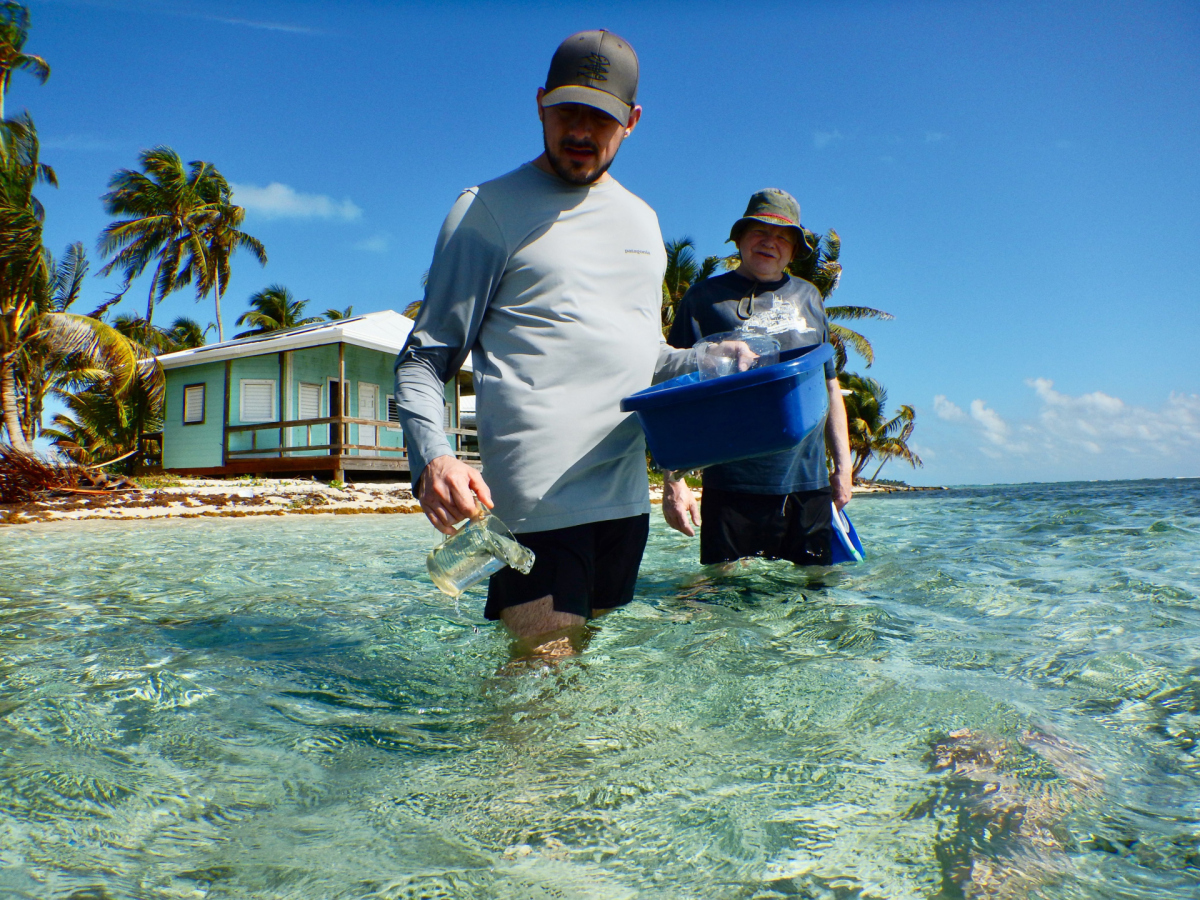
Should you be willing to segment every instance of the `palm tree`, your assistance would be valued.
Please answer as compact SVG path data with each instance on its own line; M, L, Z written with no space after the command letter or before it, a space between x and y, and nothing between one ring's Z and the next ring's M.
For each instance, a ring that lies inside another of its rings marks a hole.
M899 412L890 419L885 419L887 392L883 385L874 379L847 372L839 372L838 379L844 390L850 391L845 397L850 447L853 458L852 476L856 482L871 457L881 458L879 469L888 460L894 458L903 459L915 468L924 464L919 456L908 447L907 442L915 426L915 412L911 406L901 406Z
M99 244L102 254L113 255L101 271L102 276L121 269L126 287L152 263L156 262L147 302L146 323L152 323L154 305L195 278L198 285L215 283L217 277L209 272L210 231L219 215L220 186L215 181L225 181L209 162L193 161L186 167L173 149L161 146L140 153L141 172L121 168L109 181L109 192L101 197L108 214L127 217L110 223L101 234Z
M171 352L177 348L170 332L148 323L145 319L135 314L124 313L116 316L112 321L113 328L151 353L155 355Z
M141 434L161 430L165 381L161 367L145 348L138 347L139 362L136 379L129 389L121 390L111 376L100 375L73 392L62 392L57 395L68 412L56 414L50 427L42 431L60 453L77 463L90 466L129 456L137 448ZM130 472L134 461L130 458L123 468Z
M203 231L207 254L206 259L192 258L192 264L181 277L195 277L198 301L212 291L215 303L215 314L218 342L223 342L223 324L220 305L222 297L228 286L231 256L239 249L245 249L263 265L267 262L265 247L259 240L240 230L245 214L244 209L232 202L232 192L225 178L214 169L211 177L204 183L205 199L212 211Z
M896 416L885 425L885 433L877 439L874 449L875 454L881 460L879 465L869 480L875 482L885 463L891 459L898 458L907 462L914 468L923 467L923 460L906 444L915 427L915 412L911 406L903 405ZM896 428L894 432L889 431L889 426Z
M41 395L49 382L46 370L68 364L79 371L106 372L116 392L126 391L137 377L137 355L125 337L98 319L65 311L76 298L85 267L81 248L69 250L64 264L54 265L42 245L42 208L32 191L38 183L56 184L53 171L40 162L40 147L32 120L27 115L0 128L0 264L0 406L10 443L18 451L29 452L40 427Z
M156 355L181 349L173 333L152 325L137 315L121 314L112 321L111 329L125 339L135 360L134 377L129 384L122 386L112 372L74 357L68 359L52 391L68 412L55 415L51 426L42 432L63 455L82 465L94 465L129 456L138 447L141 434L161 430L165 390L165 377ZM131 459L124 467L128 472L136 460Z
M4 120L4 100L11 83L12 73L17 70L27 71L44 84L50 74L50 67L42 57L23 53L22 50L28 35L30 21L28 9L23 5L13 2L0 3L0 120Z
M235 335L235 339L266 334L273 332L311 324L321 321L320 317L301 318L304 308L309 301L296 301L286 287L279 284L274 284L251 296L249 302L253 309L242 314L236 321L236 325L249 324L255 327Z
M692 238L686 236L665 243L667 262L662 289L663 297L661 314L663 333L666 334L674 320L678 305L684 295L693 284L711 277L723 259L714 255L707 257L701 262L697 260L695 254L695 244Z
M408 304L402 312L402 315L415 321L420 311L423 301L424 300L417 300Z
M324 318L330 321L336 321L348 319L353 317L353 306L351 305L344 310L339 310L332 308L326 310L323 314Z
M168 332L175 350L192 349L205 346L207 333L215 327L211 323L203 329L195 320L185 317L177 317L173 322Z
M823 300L827 300L838 287L842 271L839 260L841 243L839 235L832 228L823 236L816 235L806 229L802 229L806 243L814 251L804 258L795 260L787 267L790 273L813 283L821 294ZM874 361L873 348L868 339L860 333L835 323L839 321L866 319L892 320L892 314L869 307L832 305L825 308L829 322L830 342L835 349L837 370L843 371L848 360L848 347L862 356L868 369Z
M26 435L32 438L40 434L45 396L72 378L74 373L88 362L77 357L58 354L50 341L37 337L28 342L16 359L16 382L19 387L19 417ZM80 242L68 246L62 259L57 261L43 248L46 271L50 279L44 290L38 290L35 306L38 313L65 313L78 299L88 268L86 253ZM90 318L99 318L94 312Z

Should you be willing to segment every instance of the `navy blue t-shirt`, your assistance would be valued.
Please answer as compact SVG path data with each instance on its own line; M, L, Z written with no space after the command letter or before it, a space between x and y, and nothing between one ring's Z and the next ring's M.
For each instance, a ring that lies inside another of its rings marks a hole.
M694 284L681 300L666 341L674 347L690 347L708 335L736 330L753 314L771 309L777 295L791 296L799 307L810 330L783 348L820 344L828 340L828 329L822 300L816 287L805 280L789 276L772 283L757 282L734 271ZM823 424L814 429L796 449L706 468L703 474L704 485L719 489L745 493L777 495L823 488L829 485ZM836 378L836 365L831 361L825 364L825 379Z

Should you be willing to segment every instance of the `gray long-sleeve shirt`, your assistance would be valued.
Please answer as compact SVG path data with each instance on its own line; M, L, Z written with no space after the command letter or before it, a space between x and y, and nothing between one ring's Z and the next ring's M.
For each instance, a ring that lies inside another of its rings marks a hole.
M620 399L687 368L690 353L671 350L662 340L658 324L665 253L656 214L641 200L613 180L588 186L572 186L530 164L462 193L440 231L428 278L424 303L396 367L396 395L414 482L431 459L452 453L443 430L443 388L472 350L483 475L492 490L496 514L515 532L536 532L649 512L643 436L635 417L620 412Z

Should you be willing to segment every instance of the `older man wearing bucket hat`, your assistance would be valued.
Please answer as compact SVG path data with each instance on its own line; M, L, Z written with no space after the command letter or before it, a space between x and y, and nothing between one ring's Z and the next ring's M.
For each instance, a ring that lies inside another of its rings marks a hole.
M527 576L508 568L491 577L485 614L536 646L560 643L588 619L630 602L648 531L649 500L643 435L635 418L620 411L620 399L685 370L689 355L668 348L658 328L665 250L655 212L607 173L620 147L638 123L638 59L627 40L598 29L571 35L555 51L544 88L537 89L537 112L542 124L543 153L514 171L463 192L439 233L420 312L396 368L396 395L416 492L431 523L447 534L481 504L490 507L537 557ZM482 474L456 458L443 429L444 386L469 354L473 356Z
M663 506L664 516L671 526L691 536L696 525L701 526L701 564L717 564L752 556L786 559L800 565L829 565L831 552L832 503L841 508L851 497L851 468L846 413L833 362L825 365L830 408L824 429L815 429L796 449L704 469L702 502L698 505L685 482L668 473ZM785 271L791 262L813 253L801 226L799 203L786 191L770 188L753 193L744 215L734 223L728 239L739 247L740 263L738 269L693 285L681 300L667 342L678 348L690 347L705 337L744 328L754 315L786 308L791 327L772 336L780 338L783 351L826 342L828 329L821 295L814 285ZM827 440L835 465L831 476L826 465Z

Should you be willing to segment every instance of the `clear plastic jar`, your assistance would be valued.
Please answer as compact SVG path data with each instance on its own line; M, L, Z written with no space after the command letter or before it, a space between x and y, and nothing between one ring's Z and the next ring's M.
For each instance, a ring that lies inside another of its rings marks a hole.
M703 381L779 363L780 342L768 336L737 331L712 335L696 343L694 347L699 378Z
M518 543L506 526L495 516L484 513L472 519L455 533L429 552L427 559L427 569L433 583L446 594L456 598L471 586L499 571L507 565L525 574L529 573L535 560L534 552Z

